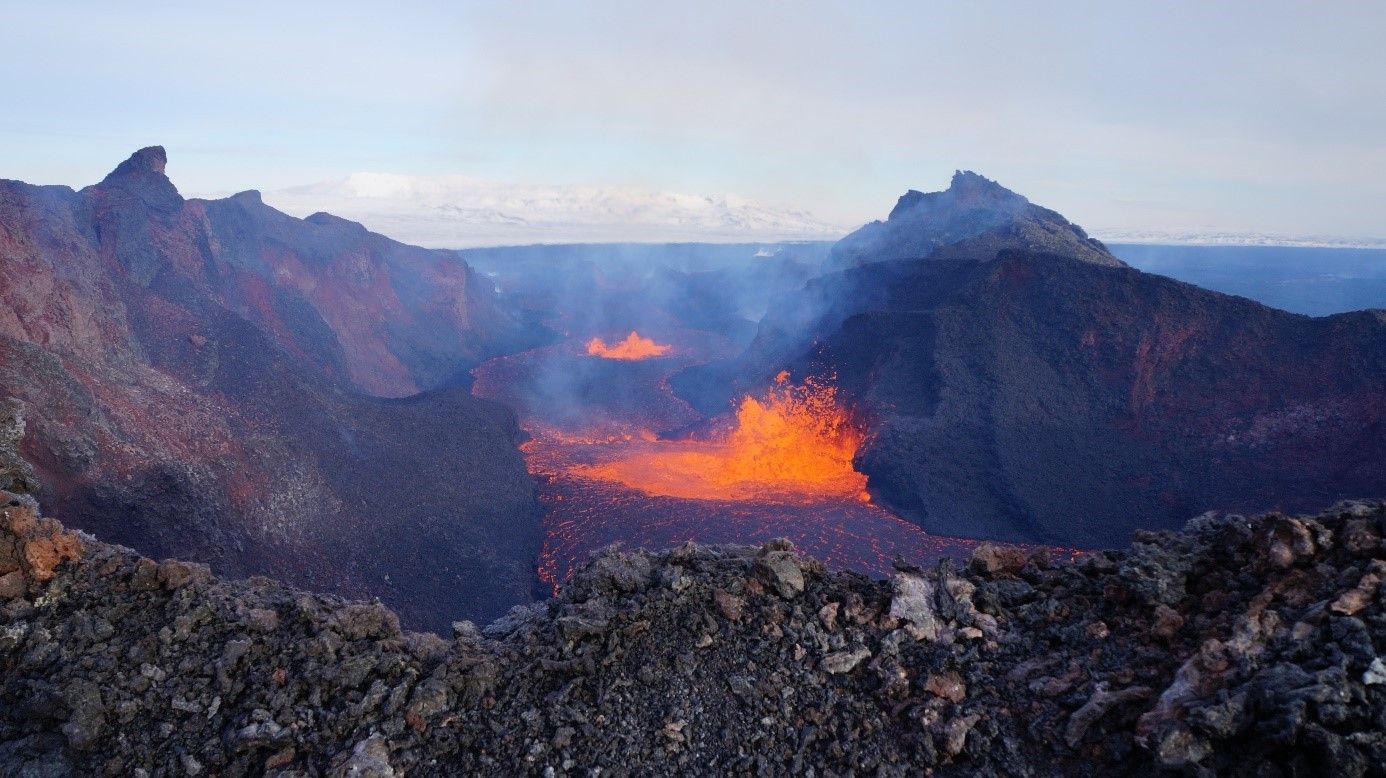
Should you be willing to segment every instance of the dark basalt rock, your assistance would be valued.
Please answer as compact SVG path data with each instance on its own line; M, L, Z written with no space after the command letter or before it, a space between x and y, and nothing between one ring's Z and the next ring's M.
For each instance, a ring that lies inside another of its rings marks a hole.
M16 398L5 398L0 401L0 490L16 496L29 495L37 492L39 488L39 481L32 467L18 453L19 447L24 435L26 427L23 415L24 404Z
M985 550L964 571L901 569L892 582L827 571L780 541L761 548L685 546L661 553L603 554L579 572L554 600L523 607L485 631L459 621L451 639L405 631L385 606L307 593L265 579L219 580L197 566L143 559L132 551L76 535L12 502L0 506L0 574L19 579L0 599L0 773L21 775L178 774L258 775L657 774L1089 775L1220 774L1381 775L1386 759L1386 670L1378 653L1386 641L1386 501L1342 503L1315 517L1204 515L1182 532L1149 533L1131 548L1056 562L1041 550L1020 561ZM1286 528L1306 527L1314 539L1289 566L1278 563Z

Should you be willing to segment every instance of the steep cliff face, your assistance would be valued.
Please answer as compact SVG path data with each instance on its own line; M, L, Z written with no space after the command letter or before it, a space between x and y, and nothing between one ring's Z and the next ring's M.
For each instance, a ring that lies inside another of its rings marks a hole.
M99 184L81 191L0 181L0 395L27 403L30 433L24 445L42 481L44 499L75 525L153 555L177 555L211 563L228 574L273 573L289 580L355 596L379 595L400 609L410 623L437 625L440 611L488 617L530 597L539 536L537 504L515 442L516 422L502 407L473 398L450 379L512 339L528 337L498 306L492 289L453 254L405 247L324 214L302 221L279 214L247 194L220 201L184 201L167 177L162 148L139 151ZM373 398L434 388L406 399Z
M1295 315L1102 260L1073 226L1059 253L1041 252L1004 237L1036 207L984 180L978 186L990 195L963 197L953 189L938 195L950 207L925 206L933 196L907 197L892 217L888 243L877 260L815 279L773 305L752 345L737 359L689 370L672 381L677 391L706 411L724 407L732 393L765 385L778 371L831 376L868 422L873 435L857 459L878 501L938 534L1090 546L1119 546L1135 528L1176 527L1185 517L1211 508L1304 510L1352 495L1377 491L1386 480L1386 320L1379 311L1314 318ZM993 225L981 233L956 227L959 200L970 223ZM900 246L933 247L923 258L894 259ZM834 253L860 249L859 239L847 238Z
M889 582L829 572L780 541L757 548L686 546L662 553L604 554L578 573L554 600L518 608L484 629L459 621L448 638L402 631L397 616L382 605L311 594L264 579L219 580L198 564L150 559L66 530L22 498L0 491L0 771L18 775L177 774L257 775L657 774L1098 775L1183 772L1260 775L1379 775L1386 758L1386 543L1386 502L1347 502L1315 517L1204 515L1180 533L1141 533L1130 548L1057 563L1046 553L982 546L963 569L900 569Z
M1061 257L1005 252L992 263L962 271L927 266L893 286L889 303L852 317L795 363L801 369L831 369L874 422L875 433L859 461L880 498L927 528L979 537L1096 546L1119 546L1136 529L1178 526L1183 517L1220 505L1236 510L1304 510L1355 494L1372 493L1386 483L1386 323L1370 312L1310 319L1125 268L1105 268Z

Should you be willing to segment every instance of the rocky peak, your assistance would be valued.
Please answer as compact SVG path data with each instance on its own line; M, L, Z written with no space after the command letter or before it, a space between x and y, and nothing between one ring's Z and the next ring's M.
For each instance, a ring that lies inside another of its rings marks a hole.
M900 198L888 217L889 221L915 217L933 220L944 218L955 218L957 211L994 210L1000 218L1010 218L1022 212L1030 203L1027 199L992 180L971 171L959 170L954 173L948 189L938 192L926 193L911 189Z
M316 212L304 218L305 222L323 227L332 227L349 231L364 233L369 231L363 224L325 212Z
M134 195L150 208L167 211L175 210L182 205L183 199L166 174L167 156L165 149L160 146L149 146L136 151L103 179L99 186L104 189L120 189Z
M898 199L897 203L888 216L888 220L895 220L915 210L918 206L939 193L925 193L918 190L910 189Z
M106 181L125 176L132 175L151 174L164 175L167 163L167 152L162 146L149 146L135 152L108 175Z
M833 263L840 268L890 260L935 258L967 258L989 262L1004 248L1039 250L1111 266L1122 264L1104 248L1059 214L1031 203L1028 199L973 171L957 170L947 189L935 192L907 191L897 202L886 220L873 222L844 237L832 250Z
M1007 203L1028 203L1028 199L973 171L959 170L954 173L947 191L960 203L977 205Z

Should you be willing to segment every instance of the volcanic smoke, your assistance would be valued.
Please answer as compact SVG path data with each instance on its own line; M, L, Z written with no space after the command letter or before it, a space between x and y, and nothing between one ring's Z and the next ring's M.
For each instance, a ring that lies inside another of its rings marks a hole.
M616 482L651 495L693 499L809 502L847 497L867 502L866 476L853 469L853 457L865 438L861 428L837 401L835 387L811 379L800 385L792 385L783 371L762 398L745 396L737 409L734 426L708 440L653 441L633 444L631 454L609 462L574 468L575 475Z
M633 330L625 339L608 345L603 339L595 337L586 343L586 351L588 355L596 356L606 359L635 361L663 356L671 352L671 345L657 344L654 340L639 335Z

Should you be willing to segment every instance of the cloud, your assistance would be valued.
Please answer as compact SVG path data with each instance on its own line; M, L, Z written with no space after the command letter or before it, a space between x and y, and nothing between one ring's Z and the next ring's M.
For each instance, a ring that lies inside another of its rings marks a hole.
M423 176L462 172L496 181L633 188L655 192L736 192L764 204L789 203L835 225L879 218L906 188L938 188L957 167L977 170L1081 223L1137 231L1228 231L1345 236L1382 234L1386 169L1386 48L1380 45L1386 3L1334 3L1330 9L1300 2L1019 3L990 0L961 4L884 0L864 6L839 0L751 3L723 0L681 5L617 0L474 3L404 0L393 3L247 3L211 8L162 0L115 4L87 2L0 4L0 30L23 31L5 40L10 70L0 129L0 176L79 186L93 182L134 148L157 143L169 148L175 182L189 191L272 190L373 169Z
M772 206L732 194L705 195L610 186L556 186L496 182L458 175L426 176L360 172L343 179L264 192L264 201L297 217L323 210L362 223L371 229L400 240L424 246L457 248L507 244L635 241L644 242L706 241L710 242L836 239L854 226L827 222L806 211Z

